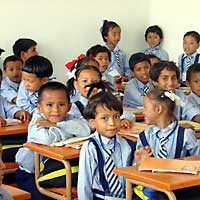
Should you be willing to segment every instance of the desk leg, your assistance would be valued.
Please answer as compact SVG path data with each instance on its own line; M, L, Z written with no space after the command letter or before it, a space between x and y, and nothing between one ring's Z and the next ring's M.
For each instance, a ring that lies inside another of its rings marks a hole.
M127 180L129 179L126 179L126 200L132 200L132 183Z

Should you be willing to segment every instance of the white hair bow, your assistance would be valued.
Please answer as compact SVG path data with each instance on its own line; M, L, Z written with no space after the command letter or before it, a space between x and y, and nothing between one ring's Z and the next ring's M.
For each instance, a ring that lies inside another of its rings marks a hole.
M176 93L166 91L165 93L164 91L164 95L169 98L170 98L170 100L174 102L178 105L182 107L185 106L185 102L182 101L180 97L175 94Z

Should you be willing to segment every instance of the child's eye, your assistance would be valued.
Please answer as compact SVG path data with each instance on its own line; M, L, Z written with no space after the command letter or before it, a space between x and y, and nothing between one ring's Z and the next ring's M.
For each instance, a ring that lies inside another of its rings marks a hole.
M65 106L67 104L63 103L58 104L61 106Z
M53 104L50 103L46 104L48 107L51 107L52 105Z
M120 115L116 114L118 115L115 115L114 118L115 120L119 120L120 119Z
M109 120L108 119L108 117L102 117L101 119L105 121Z

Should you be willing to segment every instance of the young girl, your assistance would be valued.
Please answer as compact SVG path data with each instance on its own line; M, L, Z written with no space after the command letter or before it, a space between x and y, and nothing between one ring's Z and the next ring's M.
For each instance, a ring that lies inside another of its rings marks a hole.
M169 60L169 58L168 54L165 50L160 47L162 46L160 46L163 39L163 35L162 31L160 27L156 25L152 26L150 26L146 29L145 34L145 39L149 47L143 51L146 54L152 54L156 56L162 60Z
M104 20L103 25L100 30L103 40L106 44L106 45L111 52L111 62L107 70L108 73L113 76L117 76L118 75L131 77L130 68L129 70L128 60L125 53L121 50L119 48L117 45L120 40L121 36L121 30L120 26L116 23L112 21L110 21Z
M144 112L146 123L153 125L149 128L145 129L139 136L136 149L140 149L141 147L148 146L152 147L153 156L163 158L178 158L183 157L189 155L200 155L200 146L196 138L192 129L187 129L179 126L175 116L174 111L177 104L182 104L179 98L172 92L167 91L156 88L150 91L144 98ZM152 195L151 191L149 194L150 189L146 188L143 191L146 196ZM138 196L141 194L141 191L138 192L137 187L136 187L135 191ZM153 199L161 199L154 196ZM154 192L153 195L158 195Z

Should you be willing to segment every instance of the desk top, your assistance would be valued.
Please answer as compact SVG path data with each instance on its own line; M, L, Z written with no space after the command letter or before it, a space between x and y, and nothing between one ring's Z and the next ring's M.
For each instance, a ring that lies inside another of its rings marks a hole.
M44 145L40 144L32 143L25 143L23 146L37 152L38 153L43 155L49 157L61 160L64 160L78 158L80 153L80 150L68 147L57 147Z
M4 127L0 127L0 136L11 135L19 134L23 133L27 133L28 129L28 126L29 122L24 122L26 123L22 123L17 125L12 125Z

